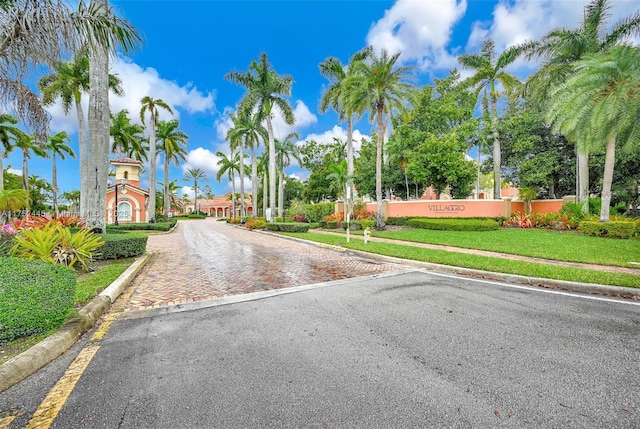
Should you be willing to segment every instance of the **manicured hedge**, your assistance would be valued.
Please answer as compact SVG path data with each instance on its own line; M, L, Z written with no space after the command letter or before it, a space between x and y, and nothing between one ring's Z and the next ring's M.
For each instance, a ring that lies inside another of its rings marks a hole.
M477 219L466 219L444 218L415 218L408 221L407 225L417 228L436 230L459 231L482 231L497 230L499 227L499 223L492 219L485 219L481 220Z
M6 342L19 337L40 333L55 329L62 325L73 306L76 286L76 274L74 270L65 266L41 261L32 261L16 258L0 258L0 343Z
M309 222L318 222L324 219L325 216L333 214L335 210L335 203L319 203L315 204L304 204L304 215Z
M10 249L14 246L14 242L13 238L8 238L6 239L0 239L0 257L8 257Z
M499 226L503 226L501 225L509 219L503 216L493 217L479 217L457 218L442 218L420 217L415 217L403 216L401 217L390 217L384 222L388 225L407 226L409 221L415 219L434 219L457 220L467 221L474 220L493 220L498 223Z
M112 234L108 233L101 235L105 242L103 246L100 249L100 253L94 258L100 260L106 260L119 259L139 256L145 252L148 236L139 234L132 233L120 234L121 233Z
M582 221L579 225L579 231L585 235L598 236L617 238L628 239L638 235L638 228L636 222L614 221L605 222L591 221Z
M117 226L112 224L107 225L107 232L118 231L134 231L139 230L162 231L168 231L174 226L176 222L160 222L156 223L121 223Z
M309 224L303 223L282 223L275 222L266 224L266 228L270 231L291 232L308 232Z

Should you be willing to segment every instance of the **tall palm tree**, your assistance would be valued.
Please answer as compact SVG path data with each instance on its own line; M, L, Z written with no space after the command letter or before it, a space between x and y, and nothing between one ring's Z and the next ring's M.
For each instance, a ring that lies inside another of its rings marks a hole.
M319 64L321 74L328 79L330 83L322 96L320 103L320 112L325 114L330 106L338 113L339 119L341 121L346 119L347 123L346 135L347 141L347 168L349 176L353 176L354 169L353 131L353 120L355 114L360 114L363 112L352 111L352 106L348 101L349 95L347 85L348 79L355 71L355 66L356 62L365 60L372 52L372 48L368 47L356 53L352 58L347 65L343 65L337 57L329 57ZM353 198L354 193L352 180L348 184L351 190L350 195ZM353 209L352 200L348 203L350 213Z
M0 114L0 191L4 190L4 173L3 160L6 155L13 150L14 143L17 139L21 138L24 133L20 129L15 126L18 122L16 118L9 114Z
M495 45L493 39L488 39L483 42L480 54L466 54L458 57L458 61L464 68L476 70L474 74L461 83L476 89L476 94L479 98L484 93L484 89L488 87L489 95L489 103L493 144L494 198L501 199L500 181L501 173L501 151L500 138L498 130L498 100L502 94L497 90L497 85L501 84L507 92L512 92L520 83L516 77L505 71L505 68L515 61L518 56L517 50L513 49L506 50L496 58Z
M198 181L204 180L207 178L206 174L203 169L198 168L194 167L186 170L184 177L184 180L192 180L194 184L194 212L199 212L197 205L198 191Z
M33 153L37 156L42 157L46 157L46 152L43 146L36 141L36 134L29 134L23 133L15 140L15 146L21 150L23 155L22 168L22 179L23 189L29 191L28 161L31 157L31 153Z
M242 159L247 155L237 150L232 149L230 154L228 155L221 151L215 152L219 159L217 163L220 167L216 175L216 179L219 183L222 177L226 174L232 189L232 217L236 218L236 208L235 173L247 168ZM243 193L241 199L245 198Z
M93 50L100 46L106 47L114 55L121 47L127 55L142 41L130 23L115 15L105 4L101 7L93 2L87 6L85 2L78 2L76 10L69 9L68 2L53 0L14 0L3 2L2 20L0 22L0 79L3 83L0 87L0 101L6 105L14 105L19 119L36 132L43 141L47 137L49 118L39 98L29 86L24 83L26 76L34 69L34 65L48 65L54 67L67 52L78 52L83 48Z
M143 150L142 143L144 127L137 124L131 123L128 110L125 109L118 112L116 115L110 114L111 121L110 134L113 139L111 148L111 152L116 154L119 159L124 155L131 157L135 153L139 153Z
M278 185L278 215L284 218L284 169L290 165L292 158L296 160L300 163L301 161L299 148L296 146L295 142L300 138L298 133L294 132L287 135L283 141L275 139L276 161L279 176Z
M406 95L413 87L408 81L412 67L400 66L396 65L400 52L390 56L384 48L379 55L373 52L363 61L357 61L354 65L354 72L347 80L345 84L348 92L348 103L351 111L360 111L371 110L371 121L377 119L376 174L376 187L377 213L376 226L379 230L384 228L384 223L382 205L382 157L384 137L389 117L393 110L398 110L403 106Z
M278 75L269 62L266 53L261 53L258 61L252 61L247 72L230 72L225 77L233 82L243 85L247 91L240 103L240 110L247 112L257 111L260 119L266 120L269 143L268 147L269 157L269 208L271 212L270 222L272 221L275 210L276 169L274 133L272 123L272 116L274 109L279 111L283 117L286 124L293 125L295 120L292 107L285 97L290 95L293 78L288 75L282 76Z
M549 94L570 76L576 67L572 64L587 55L602 52L624 40L628 37L640 34L640 12L619 21L607 33L607 22L613 2L609 0L592 0L585 8L584 18L580 26L572 29L562 28L553 29L539 40L525 43L516 48L528 58L537 58L543 60L542 66L526 80L524 87L525 95L544 110L549 100ZM589 146L578 142L577 171L577 196L578 202L584 202L583 211L588 212L589 180Z
M52 160L52 182L51 182L53 194L53 204L54 216L58 217L59 213L58 204L58 192L59 190L57 186L57 170L56 159L58 156L61 160L65 160L67 155L75 158L75 154L71 147L66 144L70 139L68 135L65 131L61 131L49 137L49 138L45 147L51 154Z
M80 199L80 190L71 190L73 191L63 192L61 196L63 200L67 201L70 205L69 210L72 212L77 213L79 209Z
M174 120L158 122L156 136L158 143L158 151L164 154L164 160L163 205L163 214L167 216L171 207L170 202L170 194L169 167L172 162L177 166L180 160L185 160L188 135L182 131L178 129L180 121Z
M583 144L593 146L606 141L605 165L604 169L600 221L605 222L609 220L609 213L613 175L615 163L615 149L618 142L628 149L637 151L640 147L640 67L640 47L620 45L601 53L588 55L575 64L575 69L568 79L556 89L551 92L547 117L552 123L555 130L573 136Z
M141 99L142 106L140 112L140 118L143 124L146 124L149 131L149 161L150 165L149 180L150 185L149 190L149 210L148 215L151 222L155 217L155 203L156 163L156 125L158 118L160 108L165 110L173 114L171 107L161 99L155 99L150 96L146 96ZM145 120L145 116L148 111L149 117L148 125Z

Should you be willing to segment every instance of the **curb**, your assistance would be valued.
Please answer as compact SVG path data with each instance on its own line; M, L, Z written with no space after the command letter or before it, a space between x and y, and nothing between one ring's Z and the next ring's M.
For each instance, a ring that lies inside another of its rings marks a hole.
M120 294L130 283L135 276L146 263L152 255L149 251L141 256L110 285L79 311L79 315L70 319L63 324L59 330L17 356L11 359L0 366L0 393L8 389L33 374L56 358L61 355L77 342L80 337L91 328L100 317L109 309L111 305Z
M640 288L636 288L576 282L542 278L531 277L465 268L427 262L404 259L382 255L311 241L296 237L291 237L260 230L259 232L280 237L342 252L352 253L361 257L401 265L438 272L477 278L487 279L532 286L559 289L567 291L623 297L636 299L640 298Z

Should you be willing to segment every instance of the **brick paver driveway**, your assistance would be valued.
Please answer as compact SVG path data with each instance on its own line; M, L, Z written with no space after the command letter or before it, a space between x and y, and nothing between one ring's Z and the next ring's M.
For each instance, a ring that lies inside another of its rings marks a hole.
M153 252L152 258L136 277L125 297L127 310L137 310L215 298L227 295L246 293L362 276L397 270L398 267L328 249L230 225L211 219L180 221L173 233L153 235L149 237L147 248Z

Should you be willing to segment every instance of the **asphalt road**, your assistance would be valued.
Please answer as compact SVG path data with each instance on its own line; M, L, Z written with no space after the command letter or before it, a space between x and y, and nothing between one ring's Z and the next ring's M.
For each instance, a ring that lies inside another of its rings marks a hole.
M57 428L402 428L415 427L640 428L640 307L637 302L566 294L413 271L332 282L298 292L260 299L174 312L127 312L114 322L52 425ZM0 409L20 409L24 414L15 418L10 428L25 426L34 410L72 358L66 356L0 396Z

